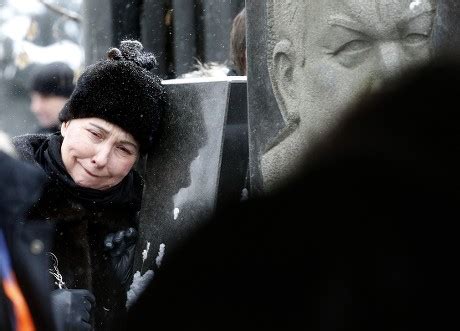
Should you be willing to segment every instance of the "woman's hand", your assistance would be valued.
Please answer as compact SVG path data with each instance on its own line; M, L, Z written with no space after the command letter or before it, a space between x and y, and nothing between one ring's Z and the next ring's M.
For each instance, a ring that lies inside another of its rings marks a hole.
M133 228L128 228L128 229L109 234L106 237L104 243L104 248L110 255L112 266L118 279L122 282L123 285L126 285L132 276L133 268L135 245L137 238L137 231Z

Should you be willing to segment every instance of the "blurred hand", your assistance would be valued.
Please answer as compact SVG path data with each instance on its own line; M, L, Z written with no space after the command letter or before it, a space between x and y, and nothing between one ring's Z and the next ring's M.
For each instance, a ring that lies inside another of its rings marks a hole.
M74 331L91 330L91 316L95 302L95 298L92 293L85 289L59 289L51 292L51 299L52 307L58 331Z
M126 230L118 231L118 232L107 235L104 242L104 248L109 253L111 260L111 264L114 269L116 277L120 280L123 285L126 285L132 276L134 259L135 244L137 239L137 231L133 228L129 228Z

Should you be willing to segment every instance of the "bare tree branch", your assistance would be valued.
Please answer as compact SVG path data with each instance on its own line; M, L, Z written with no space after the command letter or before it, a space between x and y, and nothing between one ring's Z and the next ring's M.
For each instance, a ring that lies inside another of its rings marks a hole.
M41 3L50 10L55 12L72 20L78 23L81 23L82 19L82 17L77 13L73 11L67 9L55 4L49 2L45 0L36 0Z

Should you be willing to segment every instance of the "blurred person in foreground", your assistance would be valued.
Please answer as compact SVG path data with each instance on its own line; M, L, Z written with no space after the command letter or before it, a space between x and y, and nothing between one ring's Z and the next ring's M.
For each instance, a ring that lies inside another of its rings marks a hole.
M135 245L137 238L138 216L141 204L144 180L134 167L141 155L145 155L156 143L156 135L164 105L164 91L159 77L150 72L157 63L153 54L145 52L141 43L134 40L121 41L120 48L113 48L108 51L107 58L87 67L79 78L74 91L58 116L62 123L60 132L49 135L26 135L15 137L13 141L21 159L31 162L46 174L44 193L28 214L28 220L44 219L55 226L54 244L50 252L51 272L55 279L55 289L53 293L54 308L62 326L75 317L81 322L79 330L112 330L116 326L123 325L128 286L131 280Z
M60 62L54 62L42 66L36 71L32 77L30 85L30 96L31 100L30 107L31 112L35 115L38 121L40 128L37 133L54 133L60 131L60 122L58 116L74 89L74 72L66 63Z
M165 256L159 272L129 312L129 323L133 330L147 324L163 330L188 329L213 330L236 330L242 328L266 330L399 330L446 329L457 323L457 305L450 300L458 297L458 281L460 277L456 263L459 254L456 226L460 212L460 113L456 107L460 82L460 68L458 62L438 60L386 83L384 88L366 97L353 107L345 119L308 154L308 165L290 182L263 197L252 200L219 214L209 223L205 223L181 247Z
M4 133L0 132L0 330L4 331L25 330L54 331L55 327L52 313L50 296L51 290L50 276L48 272L46 253L51 244L51 229L45 224L26 225L22 222L28 210L39 198L45 179L41 171L30 165L16 159L14 148L9 139Z

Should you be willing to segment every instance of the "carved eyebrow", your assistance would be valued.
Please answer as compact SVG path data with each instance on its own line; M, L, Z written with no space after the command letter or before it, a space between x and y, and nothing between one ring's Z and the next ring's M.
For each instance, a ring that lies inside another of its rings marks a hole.
M333 15L327 20L328 24L332 26L336 26L344 28L363 35L362 28L363 24L353 19L348 16L341 14L337 15ZM398 26L405 25L424 16L432 16L435 12L434 8L433 9L425 10L412 16L408 15L402 18Z
M360 30L362 29L362 24L354 20L347 16L343 15L334 15L329 17L327 21L328 24L332 26L337 26L348 29L361 34L364 33Z
M411 16L408 15L402 19L402 22L406 24L407 24L423 16L433 16L435 12L434 8L430 10L426 10L419 13L417 15Z

